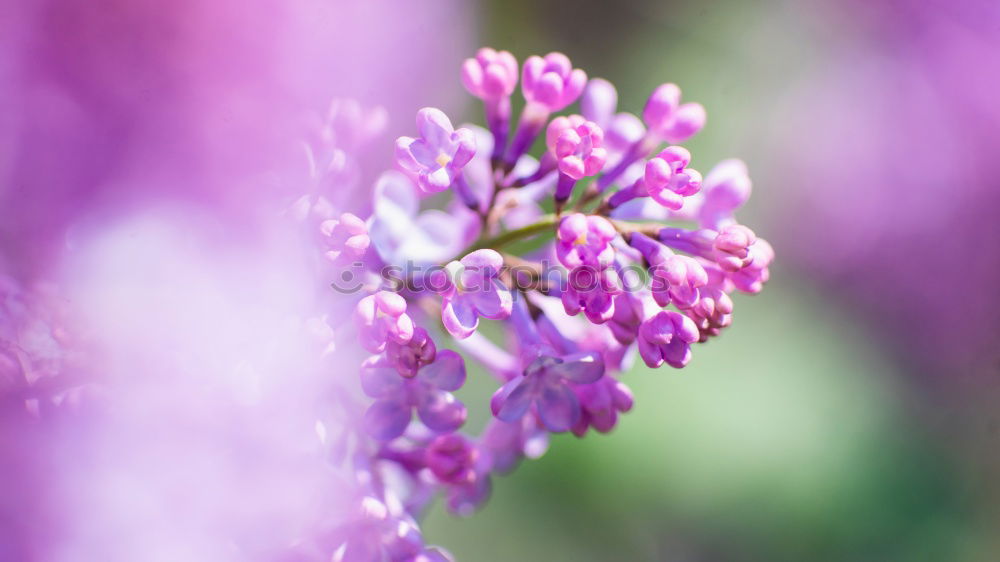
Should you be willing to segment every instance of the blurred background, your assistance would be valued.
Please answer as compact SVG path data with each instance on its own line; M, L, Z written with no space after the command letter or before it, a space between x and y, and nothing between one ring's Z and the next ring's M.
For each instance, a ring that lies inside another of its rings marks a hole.
M618 85L620 110L638 112L650 91L664 80L680 84L686 100L698 100L708 108L708 125L689 145L699 170L731 156L747 161L755 192L740 219L773 242L779 258L766 291L736 299L736 321L726 335L696 350L696 359L684 371L635 369L623 378L636 391L636 407L609 436L557 437L546 456L495 482L494 498L477 516L456 522L439 509L430 517L427 533L467 560L669 560L673 561L842 560L995 560L1000 558L1000 252L1000 160L1000 3L989 1L817 1L719 2L495 0L484 4L478 18L483 44L510 50L519 58L556 49L568 53L575 64Z
M256 381L251 394L275 390L274 416L299 409L303 397L281 393L294 344L273 355L256 342L298 340L281 327L285 312L316 310L319 300L299 293L308 273L294 269L295 241L273 236L277 208L302 194L305 162L293 139L306 108L322 112L331 96L352 96L389 109L385 140L411 128L414 110L430 104L481 123L481 107L460 89L458 66L479 44L510 50L518 57L563 50L581 68L618 85L620 110L637 113L655 85L673 81L708 110L708 125L689 145L699 171L732 156L747 161L755 192L740 219L774 244L778 258L765 292L736 298L736 322L726 335L696 350L696 360L683 371L634 369L623 378L636 394L636 406L610 435L556 436L546 456L494 481L493 499L474 517L457 520L435 505L424 527L428 541L448 547L459 560L878 561L991 561L1000 559L1000 262L1000 102L1000 4L994 0L795 0L694 2L565 0L216 2L37 1L0 7L0 78L16 87L0 88L0 268L27 291L50 280L124 349L156 348L157 353L114 362L110 377L128 381L139 364L148 379L171 374L174 362L197 367L166 398L156 385L122 386L120 399L146 391L155 415L142 402L87 422L37 427L1 408L0 560L200 560L185 533L245 512L301 514L285 489L215 512L244 487L316 476L261 462L248 475L247 460L299 453L267 419L241 416L248 378ZM116 466L158 469L198 449L213 469L122 484ZM364 191L391 159L390 149L368 148L354 186ZM483 405L494 388L475 375L459 397ZM244 397L220 411L217 394L190 398L205 376L220 395ZM266 372L247 377L244 352L250 346ZM185 518L193 509L200 516L167 533L157 526ZM218 322L189 331L206 307ZM126 530L132 541L111 541L106 530ZM218 454L217 443L234 443L239 455ZM177 490L215 490L206 497L175 494ZM178 359L171 349L194 349L193 356ZM51 554L49 543L77 547Z

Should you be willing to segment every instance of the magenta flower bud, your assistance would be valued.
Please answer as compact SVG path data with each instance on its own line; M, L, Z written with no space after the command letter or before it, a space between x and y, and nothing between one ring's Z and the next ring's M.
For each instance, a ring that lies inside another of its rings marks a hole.
M603 167L607 157L607 153L603 146L603 132L600 127L590 121L584 121L581 116L574 115L575 120L570 120L571 125L562 130L554 140L549 142L549 148L557 157L559 170L574 180L578 180L586 176L593 176L600 172Z
M451 484L467 484L473 481L476 476L475 467L479 452L467 438L457 433L451 433L436 437L427 446L425 453L425 463L427 467L440 481Z
M412 319L406 314L407 304L405 299L397 293L385 291L380 291L372 295L366 296L358 302L353 316L358 333L359 341L363 347L373 353L378 353L384 350L387 342L391 340L401 344L408 343L413 336L414 326Z
M640 355L646 365L652 368L658 367L664 363L676 368L682 368L691 360L690 344L698 342L700 337L699 331L694 321L682 314L671 310L660 310L645 319L639 329L638 346Z
M512 309L512 296L510 290L498 279L503 266L503 257L493 249L482 249L470 253L458 261L449 262L444 271L436 271L431 281L435 291L442 293L442 322L450 334L459 339L467 338L477 329L480 316L492 319L503 319L509 317Z
M400 137L396 143L396 160L400 167L416 175L418 185L424 193L433 193L443 191L455 183L465 165L471 160L475 153L475 140L472 131L463 128L455 130L447 116L440 110L433 108L424 108L418 111L416 122L422 138Z
M570 60L562 53L554 52L548 54L544 58L536 56L529 57L524 63L522 71L522 92L527 102L543 105L551 112L560 111L578 99L587 83L586 73L579 69L573 69Z
M401 344L389 339L386 345L385 352L388 362L395 366L400 375L410 378L415 377L419 369L435 360L436 356L436 345L425 329L416 327L409 342Z
M571 269L585 265L601 269L608 267L614 256L614 251L610 243L616 237L617 233L613 225L605 218L594 215L585 215L581 213L575 213L565 217L560 221L557 233L556 249L557 257L564 266Z
M706 119L705 109L699 104L695 103L680 104L681 92L677 85L668 83L657 87L649 97L643 111L643 118L652 133L657 137L672 143L684 142L693 136L704 126Z
M662 151L655 157L646 162L644 176L644 184L650 197L668 209L675 211L680 210L684 203L684 197L693 195L700 190L702 179L700 174L696 170L685 168L690 161L690 153L682 147L672 146Z
M488 47L483 47L477 52L475 58L466 59L461 70L461 77L463 85L473 96L486 100L510 96L516 86L518 79L518 63L514 56L508 51L497 51Z
M735 272L750 264L752 260L749 249L756 241L756 237L752 230L742 225L735 224L723 227L713 241L713 247L716 262L724 271Z
M336 263L344 263L360 259L364 256L371 243L366 223L358 217L350 213L344 213L337 219L329 219L320 224L320 229L328 249L325 254L327 258Z
M758 293L769 278L769 267L775 256L774 250L766 240L759 238L749 248L749 263L739 270L731 274L730 278L738 290L750 293Z
M481 48L475 57L466 60L462 68L462 81L467 90L473 95L483 99L487 125L494 138L491 161L494 168L500 163L507 143L511 113L510 96L516 86L518 79L518 64L513 55L506 51L499 51L489 48Z

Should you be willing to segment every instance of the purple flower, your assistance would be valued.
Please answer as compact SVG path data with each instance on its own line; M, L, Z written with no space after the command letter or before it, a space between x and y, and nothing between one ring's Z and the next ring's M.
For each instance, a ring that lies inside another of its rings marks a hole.
M435 361L420 368L416 376L411 378L401 377L396 367L382 356L374 356L365 361L361 369L361 382L364 393L375 400L363 416L366 429L376 439L387 441L402 435L411 421L414 410L423 424L433 431L440 433L455 431L465 422L467 412L464 404L455 398L451 391L458 390L464 383L466 374L464 362L459 354L449 350L442 350L437 352Z
M451 261L444 270L436 272L431 281L437 291L442 293L442 322L450 334L459 339L464 339L473 333L478 326L480 316L492 319L505 319L511 314L512 298L510 291L498 278L503 265L503 259L496 250L484 249L472 252L459 261Z
M355 310L354 319L358 334L359 341L364 348L374 353L378 353L384 350L387 342L391 340L401 344L409 343L414 333L414 325L412 319L406 314L407 304L405 299L397 293L385 291L380 291L372 295L366 296L359 301Z
M573 433L579 437L584 436L590 427L601 433L608 433L616 426L619 413L624 413L630 410L633 406L634 401L632 393L627 386L610 375L606 375L596 382L574 386L581 408L581 416L572 429Z
M633 233L630 239L630 245L639 251L648 263L652 277L651 290L653 297L660 306L666 306L672 303L679 308L686 308L694 305L699 299L699 288L705 285L708 279L705 269L698 261L689 256L675 253L662 244L640 233Z
M609 266L614 256L614 250L611 246L611 242L617 234L613 225L605 218L593 215L588 216L581 213L576 213L561 218L557 233L556 249L557 257L563 265L570 269L585 265L602 268Z
M562 53L552 52L544 57L532 56L525 60L522 71L522 92L527 102L542 105L552 112L559 111L576 101L582 92L587 80L586 73L579 69L573 69L569 58Z
M424 328L416 327L411 338L408 342L401 344L391 340L387 342L385 350L386 359L393 365L402 376L410 378L415 377L420 368L433 362L436 357L436 345Z
M462 83L470 94L485 100L492 100L510 96L518 81L518 64L514 56L509 51L497 51L488 47L482 47L476 54L475 58L466 59L462 65L461 74Z
M690 345L699 341L700 335L698 329L693 320L682 314L671 310L661 310L646 318L640 326L638 333L638 345L640 356L647 365L652 368L658 367L664 363L676 368L684 367L690 360L691 356Z
M568 276L566 287L561 296L566 313L573 316L583 311L588 320L596 324L601 324L608 321L615 312L615 297L623 292L622 282L617 272L611 268L600 269L584 265L571 270Z
M604 373L604 363L599 353L583 352L564 356L540 355L526 366L522 374L509 381L494 393L491 402L492 413L502 421L512 423L518 421L534 406L543 426L551 432L562 432L570 430L579 420L581 415L580 405L570 383L589 383L598 380Z
M677 85L668 83L657 87L649 97L643 111L643 118L652 134L661 139L671 143L682 143L696 134L704 126L706 119L706 113L703 106L697 103L680 104L681 92Z
M702 179L700 173L695 170L686 168L691 158L690 153L682 147L672 146L662 151L655 157L646 162L644 174L644 183L651 198L670 210L680 210L684 203L684 197L693 195L700 190Z
M560 211L564 203L568 200L577 181L586 176L594 176L602 170L607 159L607 152L603 147L603 132L600 127L578 115L573 115L568 117L559 117L553 120L547 131L547 143L549 152L555 160L560 174L555 194L556 210Z
M615 297L614 313L607 324L615 340L624 345L632 344L637 336L638 329L644 317L644 309L643 298L639 292L625 291Z
M326 257L335 263L345 263L357 260L364 256L371 242L365 222L355 215L348 213L344 213L337 219L329 219L320 224L320 228L327 246Z
M422 138L400 137L396 143L396 160L402 168L416 175L418 184L425 193L435 193L445 190L459 179L463 167L471 160L476 150L474 136L468 128L455 130L447 116L441 111L435 108L424 108L417 112L416 124Z

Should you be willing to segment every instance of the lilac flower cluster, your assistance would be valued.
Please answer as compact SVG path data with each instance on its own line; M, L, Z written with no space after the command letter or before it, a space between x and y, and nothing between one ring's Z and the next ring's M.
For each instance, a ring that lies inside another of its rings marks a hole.
M423 508L440 492L453 513L469 514L487 500L492 474L509 471L523 458L542 455L550 433L610 432L633 404L632 392L618 378L637 354L649 367L683 367L691 360L694 345L718 335L732 320L734 292L757 293L766 281L774 250L733 216L751 194L745 165L736 160L722 162L704 176L692 167L692 154L680 145L705 126L705 109L697 103L682 103L678 86L664 83L652 92L640 116L617 111L617 93L609 81L590 79L561 53L529 57L520 68L520 83L525 105L512 130L512 97L519 79L517 62L511 53L484 48L462 65L461 80L468 92L483 101L488 130L470 126L456 128L442 110L427 107L416 114L416 137L399 137L395 150L396 168L378 178L371 216L342 215L322 222L323 254L334 263L356 260L375 281L351 301L355 320L345 328L370 355L342 376L358 379L358 399L365 411L357 430L353 469L362 473L358 515L335 554L334 560L440 560L448 555L422 545L416 523ZM477 362L498 381L490 405L492 419L477 437L465 428L467 408L455 395L467 380L467 360ZM432 282L395 284L378 274L386 266L402 267L403 276L433 276ZM455 199L443 210L420 210L422 197L451 190ZM541 273L541 263L555 257L565 282L554 283ZM527 153L541 135L545 147L537 160ZM579 101L581 114L552 116ZM646 275L648 283L628 283L627 272ZM482 331L483 319L493 321L496 330ZM429 270L404 266L433 265Z

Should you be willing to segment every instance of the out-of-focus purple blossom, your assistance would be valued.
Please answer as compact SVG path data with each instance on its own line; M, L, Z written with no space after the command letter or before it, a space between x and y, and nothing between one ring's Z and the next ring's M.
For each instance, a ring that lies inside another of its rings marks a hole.
M326 257L335 263L345 263L361 259L369 248L371 242L365 222L352 213L344 213L337 219L329 219L320 224L320 228L327 246Z
M407 378L401 376L397 368L382 356L375 356L366 360L361 369L361 383L365 393L375 400L364 415L365 429L376 439L387 441L402 435L410 423L414 410L422 423L434 432L445 433L458 429L465 421L467 412L463 403L455 398L451 391L458 390L464 383L466 376L465 366L461 356L451 350L440 350L433 362L420 368L415 377Z
M412 339L415 327L413 321L406 312L407 306L406 300L399 294L387 291L380 291L375 294L364 297L358 303L355 309L354 318L355 325L358 332L358 339L362 346L373 353L378 353L384 350L387 342L392 341L401 344L406 344Z
M391 508L383 501L371 496L367 496L361 499L357 515L336 531L333 543L339 542L332 558L332 562L369 562L386 560L392 562L451 562L451 557L436 547L425 547L423 536L417 524L407 512Z
M687 140L699 132L706 122L706 114L703 106L695 102L680 104L681 90L677 85L668 83L657 87L649 97L643 111L643 119L649 127L649 131L661 139L671 143L681 143Z
M729 159L718 163L708 174L703 181L701 193L702 197L697 208L697 220L705 228L717 229L734 221L733 216L734 212L746 202L751 193L752 184L747 172L746 163L737 159Z
M441 110L434 108L423 108L417 114L417 127L421 135L419 139L403 136L396 141L396 162L404 169L416 175L418 184L425 193L436 193L449 188L460 178L462 169L472 158L476 151L475 140L471 131L467 129L454 129L449 119Z
M452 433L436 437L425 448L425 462L428 469L445 487L446 502L449 510L453 513L465 516L470 515L488 499L491 491L490 471L493 467L489 454L479 445L460 433Z
M535 416L525 416L520 420L511 424L493 418L479 439L483 448L491 453L493 470L502 474L506 473L514 469L522 458L534 459L539 458L547 451L549 444L548 432L540 426Z
M380 176L374 188L374 211L369 233L374 247L386 263L402 267L410 261L415 265L432 265L441 263L457 254L473 242L480 232L478 216L457 204L450 213L435 209L431 209L421 212L417 189L410 179L397 170L388 170Z
M500 281L499 276L503 263L503 257L495 250L484 249L472 252L458 261L449 262L444 271L437 271L431 280L435 289L442 293L442 321L446 329L455 337L461 339L473 334L478 326L480 316L491 319L503 319L511 314L512 298L510 290Z
M585 265L602 269L610 265L614 255L614 251L610 244L617 234L612 224L604 217L575 213L562 218L558 226L556 249L557 256L563 265L571 269Z
M583 437L590 427L601 433L606 433L610 431L616 426L618 419L618 414L628 412L633 407L634 401L632 393L625 384L609 375L605 376L593 383L577 385L574 388L581 407L581 415L578 421L572 428L572 432L579 437Z

